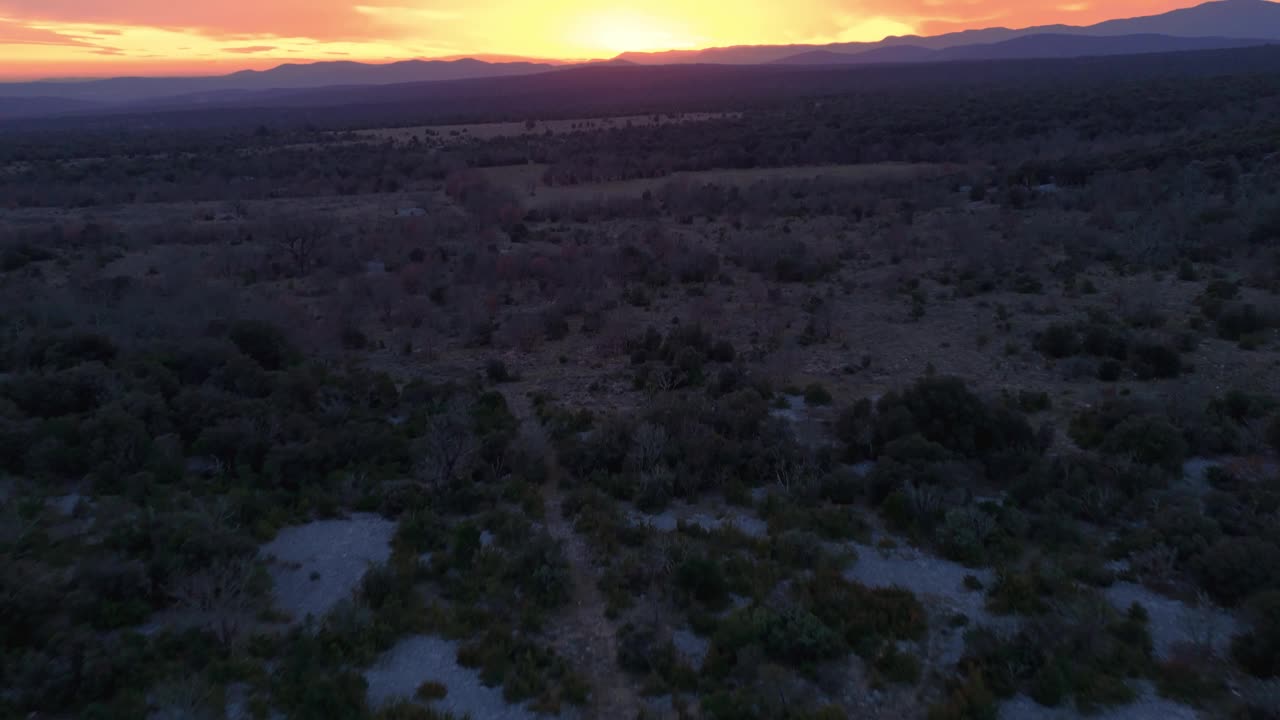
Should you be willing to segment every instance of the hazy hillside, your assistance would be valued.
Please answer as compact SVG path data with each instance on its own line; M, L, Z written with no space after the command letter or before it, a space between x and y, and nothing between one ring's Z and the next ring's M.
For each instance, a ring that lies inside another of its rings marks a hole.
M8 104L5 98L32 97L57 97L106 102L126 102L188 94L233 90L262 90L308 88L344 85L369 85L452 80L538 73L556 69L556 65L527 62L493 63L470 59L450 61L427 61L415 60L384 64L370 64L346 61L305 64L288 64L264 71L249 70L221 76L199 77L129 77L77 82L43 82L0 84L0 103Z
M1111 21L1088 27L1056 25L1024 29L989 28L929 37L892 37L876 43L739 47L657 53L630 53L588 66L717 64L722 65L828 65L1105 56L1234 48L1280 40L1280 4L1258 0L1223 0L1155 16ZM138 112L148 109L180 109L193 107L342 105L362 102L403 103L407 90L394 87L406 84L508 78L518 80L501 86L520 97L537 91L541 85L527 85L518 79L563 68L550 63L525 61L493 62L466 58L455 60L415 60L386 64L335 62L284 65L265 71L244 71L216 77L131 77L100 80L0 84L0 117L15 118L101 110ZM387 91L362 92L365 87L389 87ZM734 85L734 92L751 94L751 89Z
M745 46L659 53L625 53L620 57L639 64L696 63L766 64L794 58L810 51L822 51L850 55L887 48L906 46L935 50L961 46L999 43L1025 36L1052 35L1120 36L1125 35L1159 35L1202 38L1280 39L1280 3L1263 0L1220 0L1159 15L1109 21L1090 26L1080 27L1058 24L1019 29L993 28L965 31L929 37L909 36L891 37L878 42L841 43L820 46L810 45ZM886 62L914 61L921 58L918 52L909 50L904 57L888 52Z
M162 100L102 112L25 120L12 115L0 129L218 127L254 122L293 126L312 125L320 110L333 125L471 122L479 116L521 121L531 116L568 118L592 114L618 114L741 109L776 100L863 91L934 92L948 88L1021 87L1029 83L1053 82L1061 86L1086 86L1119 78L1140 80L1201 78L1231 73L1240 75L1280 73L1280 47L1263 46L1237 49L1092 58L1029 59L957 63L953 65L910 63L850 67L777 65L755 66L713 65L622 66L594 65L522 77L504 77L446 82L229 93Z
M1098 37L1063 34L1040 34L1020 37L998 43L957 46L940 50L911 45L884 47L858 53L840 53L828 51L813 51L781 59L775 64L786 65L822 65L990 60L1091 57L1235 48L1271 44L1273 40L1211 37L1176 37L1152 34Z

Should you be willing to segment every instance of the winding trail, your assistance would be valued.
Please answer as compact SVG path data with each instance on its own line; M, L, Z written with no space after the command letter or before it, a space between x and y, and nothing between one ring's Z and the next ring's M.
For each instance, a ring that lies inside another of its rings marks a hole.
M534 411L528 397L514 385L503 391L510 411L521 422L521 431L534 447L544 448L549 478L543 488L546 527L550 535L562 543L569 567L572 587L569 604L557 619L552 640L556 651L573 662L591 683L592 694L584 717L599 720L629 720L638 716L643 705L631 682L617 664L617 630L605 616L606 603L600 591L587 542L575 532L572 523L563 516L563 497L560 485L562 473L553 447Z

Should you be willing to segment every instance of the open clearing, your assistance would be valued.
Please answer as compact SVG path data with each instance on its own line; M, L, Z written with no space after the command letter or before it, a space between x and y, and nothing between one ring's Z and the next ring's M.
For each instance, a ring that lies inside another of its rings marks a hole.
M660 126L703 122L740 117L740 113L678 113L614 117L518 122L483 123L370 129L355 133L359 138L381 141L409 142L415 138L421 141L433 140L452 145L473 141L530 135L560 134L579 131L593 131L642 126Z
M269 543L262 547L262 555L270 560L268 566L274 582L276 605L299 622L309 616L320 618L356 589L370 564L384 562L390 557L390 543L396 524L373 514L356 514L345 520L324 520L284 529Z
M525 198L525 205L531 209L599 202L618 198L636 197L670 184L682 184L692 187L711 185L746 187L761 182L827 179L846 182L901 181L938 176L945 170L941 165L921 163L870 163L864 164L738 169L678 172L658 177L590 184L549 186L543 181L548 165L536 164L488 168L480 171L494 184L510 188Z
M414 636L403 639L365 672L371 706L378 707L400 699L413 699L419 686L428 681L438 682L448 689L445 697L432 703L436 709L462 716L500 720L531 720L537 716L521 706L506 703L501 688L485 687L477 672L459 665L456 660L458 643L435 637Z

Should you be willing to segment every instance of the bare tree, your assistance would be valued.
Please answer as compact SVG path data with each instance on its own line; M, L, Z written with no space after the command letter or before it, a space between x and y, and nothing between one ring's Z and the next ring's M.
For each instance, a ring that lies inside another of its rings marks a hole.
M170 587L169 594L179 607L193 612L201 617L205 625L215 633L222 644L230 644L236 637L243 621L254 608L255 601L249 590L250 580L253 567L250 558L244 556L218 560L210 566L179 579Z
M1187 606L1182 609L1180 621L1187 648L1201 659L1210 660L1216 657L1223 638L1230 635L1230 630L1222 616L1216 609L1205 592L1199 591L1195 606Z
M334 226L330 218L313 218L290 217L273 219L268 230L275 245L289 256L298 275L305 275L312 265L318 252L330 237Z
M650 472L662 461L668 442L668 436L664 429L650 423L644 423L638 427L634 436L630 456L637 470L644 472Z
M445 410L431 417L421 442L421 456L417 466L419 482L433 489L437 489L453 482L479 448L473 433L470 404L461 398L455 397L448 404Z
M208 684L198 677L187 676L159 686L154 690L154 703L157 709L149 716L149 720L213 720L222 716L221 712L216 711L213 690Z

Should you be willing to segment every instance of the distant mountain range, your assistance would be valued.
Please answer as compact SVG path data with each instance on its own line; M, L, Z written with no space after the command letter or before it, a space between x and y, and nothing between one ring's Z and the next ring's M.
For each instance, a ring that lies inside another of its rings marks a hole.
M1198 84L1205 80L1260 75L1280 77L1280 44L1241 48L1099 57L1000 60L946 63L893 63L858 65L748 65L684 64L653 66L598 64L530 75L450 81L283 90L227 92L195 102L180 97L94 110L0 117L0 140L9 132L46 131L105 131L242 128L258 125L281 129L307 127L333 128L472 123L495 119L595 117L605 115L648 115L672 112L715 112L801 98L880 92L932 94L959 90L965 98L980 88L1014 88L1050 85L1069 93L1112 82L1170 81L1176 84Z
M890 37L878 42L837 43L825 45L789 45L743 46L648 53L623 53L619 58L638 64L677 64L700 63L735 64L769 64L798 55L819 51L848 55L879 49L905 46L935 50L972 45L989 45L1029 36L1059 36L1066 35L1100 37L1159 35L1178 37L1265 40L1280 41L1280 3L1263 0L1219 0L1158 15L1108 21L1089 26L1051 25L1020 29L994 28L964 31L928 37L914 36ZM895 53L885 53L886 62L900 62Z
M195 77L128 77L81 81L52 81L0 84L0 100L7 98L57 97L100 102L129 102L171 96L218 92L308 88L347 85L389 84L411 82L438 81L531 74L556 70L557 64L526 62L489 62L467 58L449 61L435 60L413 60L384 64L373 64L345 61L282 65L265 71L248 70L221 76Z
M1092 57L1247 47L1275 43L1275 40L1213 37L1178 37L1151 34L1099 37L1062 34L1039 34L1019 37L996 43L955 46L937 50L917 45L895 45L852 53L815 50L775 60L773 64L802 65L824 65L925 62Z
M1239 48L1280 42L1280 3L1263 0L1220 0L1160 15L1110 21L1086 27L1055 25L1016 30L1001 28L965 31L930 37L891 37L879 42L818 45L751 46L654 53L625 53L609 61L570 65L513 58L434 60L414 60L385 64L334 62L283 65L266 71L246 71L211 77L144 77L0 84L0 118L31 117L73 113L131 112L176 107L223 106L237 102L274 104L277 99L292 105L311 95L306 91L325 89L324 97L355 96L358 88L546 74L589 65L675 65L696 64L813 66L1092 57Z

